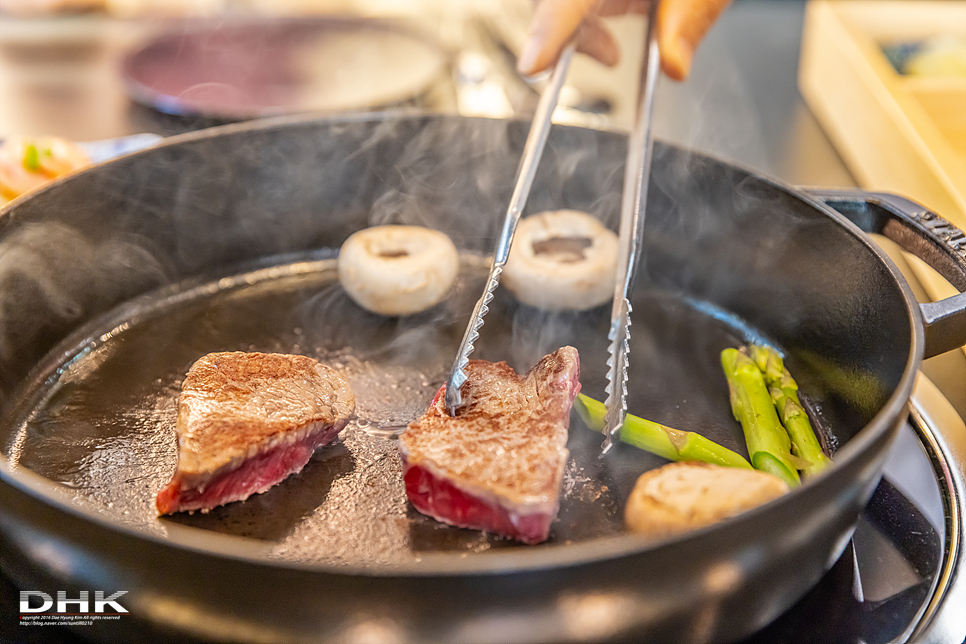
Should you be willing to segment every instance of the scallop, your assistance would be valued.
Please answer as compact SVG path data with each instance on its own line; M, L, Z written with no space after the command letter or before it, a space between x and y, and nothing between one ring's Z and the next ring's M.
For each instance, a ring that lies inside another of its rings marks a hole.
M629 531L654 537L663 537L711 524L751 509L779 497L788 491L788 485L779 478L761 471L695 462L676 462L647 472L639 477L625 506L625 522Z

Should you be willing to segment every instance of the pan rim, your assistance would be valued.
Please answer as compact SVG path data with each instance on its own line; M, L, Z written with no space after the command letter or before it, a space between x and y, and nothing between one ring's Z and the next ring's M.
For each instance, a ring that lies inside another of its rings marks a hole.
M270 556L264 542L172 524L166 526L168 535L161 535L108 520L92 509L74 506L62 496L64 488L32 471L12 466L5 455L0 454L0 483L11 485L51 507L113 532L168 547L185 549L252 564L334 575L384 577L414 577L525 572L581 565L653 550L669 548L686 541L703 538L719 530L722 524L716 524L655 542L633 534L608 536L574 544L551 544L535 547L517 547L464 557L457 553L430 553L412 562L367 566L295 561ZM749 522L778 505L790 502L818 487L818 483L844 468L897 425L896 420L908 404L924 349L924 333L921 315L910 288L893 262L861 229L829 206L809 197L807 193L729 161L722 161L698 151L689 152L739 169L832 218L883 262L904 296L911 332L910 352L900 380L886 402L867 423L837 452L834 466L810 482L775 501L728 520L728 525ZM172 137L162 142L158 147L255 129L267 130L299 124L383 121L400 117L418 119L439 117L414 109L375 114L360 113L328 117L305 115L274 117L246 123L235 123ZM46 192L62 181L69 181L90 171L86 170L53 182L41 190ZM0 216L18 201L14 200L0 211Z

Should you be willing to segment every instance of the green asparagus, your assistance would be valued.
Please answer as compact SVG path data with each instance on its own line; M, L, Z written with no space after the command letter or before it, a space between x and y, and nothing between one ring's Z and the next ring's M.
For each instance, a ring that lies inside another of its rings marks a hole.
M813 475L825 469L831 462L823 450L798 395L798 385L784 365L782 357L774 350L766 346L755 345L750 348L751 356L761 371L779 416L791 440L793 454L807 462L801 468L806 475Z
M739 454L714 442L695 432L677 430L627 413L620 432L621 441L672 461L698 461L725 466L740 467L751 469L751 465ZM606 408L604 404L585 395L579 394L574 406L581 418L588 427L599 432L603 431Z
M729 385L732 411L736 419L741 423L752 466L756 469L778 476L791 487L799 485L800 481L794 457L791 453L791 442L787 432L781 423L761 372L753 360L737 349L729 348L721 352L721 363Z

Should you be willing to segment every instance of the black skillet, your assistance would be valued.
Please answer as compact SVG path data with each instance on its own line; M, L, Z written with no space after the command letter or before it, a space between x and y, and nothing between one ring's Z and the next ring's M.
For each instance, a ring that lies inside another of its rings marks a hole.
M867 232L885 232L932 261L961 290L966 288L964 237L930 213L902 213L910 204L889 197L811 196L725 163L670 146L656 146L644 256L635 294L629 410L743 450L717 359L719 350L751 340L770 342L785 352L833 458L835 467L776 502L715 526L654 544L623 532L620 509L637 475L662 461L626 446L599 460L600 438L574 419L561 513L546 544L530 547L437 524L406 506L393 440L385 430L419 413L443 379L481 283L481 254L491 247L525 133L525 124L451 117L386 115L343 119L292 118L231 126L179 137L158 147L92 168L6 207L0 227L0 384L3 388L0 475L0 566L22 585L45 588L125 590L126 619L83 631L131 641L363 641L729 641L760 629L803 595L840 555L878 479L890 440L904 417L921 358L966 344L966 294L927 307L916 304L895 267L854 224L824 204L829 200ZM210 513L156 519L152 499L175 467L174 416L180 377L205 352L231 349L300 352L339 366L349 374L360 400L359 418L335 446L321 450L303 472L264 494ZM334 281L334 253L352 230L378 223L414 223L442 229L464 250L464 269L450 300L429 311L407 318L383 318L356 308ZM602 397L607 310L554 315L521 305L501 289L474 357L508 361L520 371L563 343L580 349L584 392ZM613 133L555 126L527 210L576 208L616 224L625 139Z

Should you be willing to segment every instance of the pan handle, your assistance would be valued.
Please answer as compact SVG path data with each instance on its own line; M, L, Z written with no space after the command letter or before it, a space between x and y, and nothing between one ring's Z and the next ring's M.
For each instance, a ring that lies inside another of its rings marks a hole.
M960 293L940 301L920 304L925 330L925 359L966 345L966 235L953 224L911 200L894 194L853 190L806 189L809 195L839 212L865 232L881 234L924 261L952 284Z

